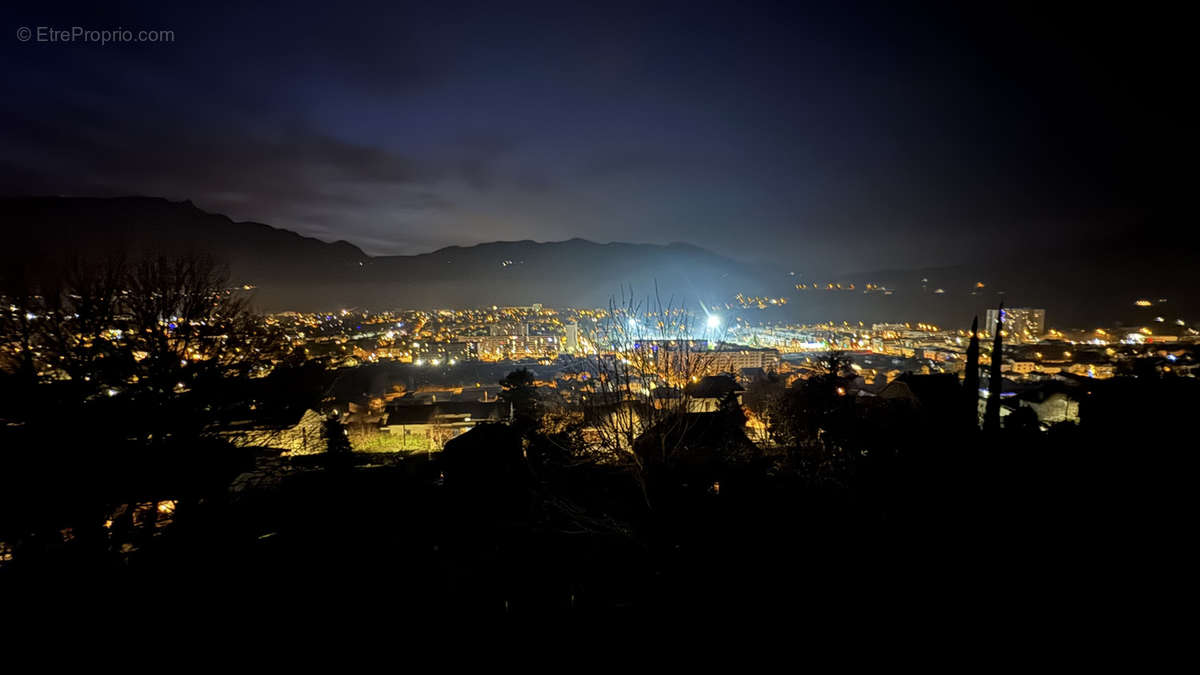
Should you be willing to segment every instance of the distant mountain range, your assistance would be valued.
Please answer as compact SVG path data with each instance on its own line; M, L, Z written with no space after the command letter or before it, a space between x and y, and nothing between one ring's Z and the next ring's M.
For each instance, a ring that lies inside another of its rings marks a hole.
M422 308L528 304L606 306L613 296L619 301L624 286L644 301L657 281L663 292L662 301L705 298L757 290L758 270L689 244L656 245L619 243L601 244L581 239L542 243L527 241L485 243L468 247L449 247L425 254L409 256L370 256L346 241L329 243L259 223L235 222L224 216L205 212L191 203L130 196L126 198L23 198L0 200L0 210L11 234L4 257L47 259L73 251L95 255L107 250L177 254L195 252L211 255L228 266L232 283L257 285L256 303L265 310L322 310L339 307Z
M0 257L6 265L72 254L97 255L111 249L172 254L194 252L209 254L229 267L231 283L256 285L255 302L261 310L317 311L345 307L377 309L460 307L499 305L602 306L630 291L643 302L657 287L663 302L736 306L735 295L787 298L787 306L771 306L761 319L896 321L903 320L969 325L970 317L1004 298L1009 305L1046 307L1051 325L1108 325L1113 321L1196 320L1196 247L1152 232L1120 245L1102 242L1070 251L1044 251L1033 241L1022 258L922 270L897 270L827 279L806 278L804 271L740 262L690 244L601 244L581 239L558 242L494 242L410 256L369 256L347 241L329 243L259 223L234 221L184 202L142 197L96 198L33 197L0 199L6 242ZM1143 298L1153 300L1152 308L1135 308L1134 301ZM868 283L888 289L863 293ZM828 290L828 283L842 283L842 290Z

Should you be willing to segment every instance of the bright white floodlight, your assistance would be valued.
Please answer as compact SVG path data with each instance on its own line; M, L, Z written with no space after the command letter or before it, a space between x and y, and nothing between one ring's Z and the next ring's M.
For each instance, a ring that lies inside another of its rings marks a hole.
M710 314L707 318L707 324L708 328L713 329L718 328L721 323L720 317L714 314Z

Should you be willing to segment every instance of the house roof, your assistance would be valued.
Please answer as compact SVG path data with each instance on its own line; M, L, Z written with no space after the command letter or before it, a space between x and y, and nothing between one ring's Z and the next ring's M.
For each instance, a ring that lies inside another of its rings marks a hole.
M681 418L661 421L637 438L634 445L635 451L644 456L652 458L665 446L671 448L677 459L685 461L706 461L722 456L727 457L754 452L756 448L739 425L731 424L728 417L721 413L686 413Z
M737 392L744 391L730 375L710 375L702 378L697 382L688 384L685 390L688 395L695 398L720 398L731 392Z
M919 375L908 374L902 375L882 389L878 394L884 398L910 398L923 407L951 407L957 405L962 399L963 393L956 374L941 374Z
M764 368L758 367L749 367L739 369L739 376L745 379L753 380L766 377L766 372Z
M241 415L220 425L225 430L247 431L252 430L278 430L290 428L298 425L311 408L302 406L290 406L286 407L273 407L254 410L243 410Z
M501 403L485 403L477 401L452 401L425 405L390 405L387 410L387 425L396 425L434 424L439 418L450 416L464 416L473 421L496 421L503 418L507 410L507 406Z

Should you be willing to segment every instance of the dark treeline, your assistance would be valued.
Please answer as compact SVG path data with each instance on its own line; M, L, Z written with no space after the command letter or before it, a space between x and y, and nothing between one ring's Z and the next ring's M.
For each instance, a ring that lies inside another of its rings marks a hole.
M282 341L248 310L245 300L226 288L224 275L214 262L198 257L128 259L116 256L98 262L77 260L38 269L8 267L3 278L4 311L0 313L0 417L4 421L0 477L0 537L19 568L24 558L53 565L73 557L70 549L80 549L90 566L119 553L122 546L138 538L130 505L141 502L152 506L162 499L192 506L214 492L224 491L234 476L253 465L253 457L220 440L214 432L256 403L265 409L314 404L294 380L318 365L284 368L265 378L252 378L270 360L287 360ZM66 555L58 555L66 532L70 532ZM156 521L147 517L141 527L152 531Z
M0 458L0 539L6 546L0 584L43 579L126 585L174 599L243 598L351 606L386 603L397 610L532 613L619 610L673 614L761 609L812 613L821 608L951 603L963 614L1031 604L1071 611L1138 603L1170 590L1171 553L1189 521L1196 381L1151 374L1096 383L1081 406L1080 422L1043 430L1021 413L981 425L977 410L979 348L973 343L966 387L955 384L921 404L850 394L853 375L841 354L827 354L811 377L790 382L770 372L749 384L740 401L731 391L699 410L695 388L647 391L632 386L636 359L598 361L595 393L587 405L555 406L539 399L530 374L516 370L501 382L511 421L481 425L450 441L440 454L387 457L357 456L336 418L325 419L319 438L328 452L310 457L279 458L264 472L262 451L231 446L221 432L250 413L262 419L318 405L331 380L322 365L288 353L279 337L257 323L208 262L160 259L73 268L56 285L7 280L4 317L3 442ZM704 365L685 354L655 362L658 375L686 382ZM746 436L747 410L767 425L763 439ZM257 477L262 484L230 486Z

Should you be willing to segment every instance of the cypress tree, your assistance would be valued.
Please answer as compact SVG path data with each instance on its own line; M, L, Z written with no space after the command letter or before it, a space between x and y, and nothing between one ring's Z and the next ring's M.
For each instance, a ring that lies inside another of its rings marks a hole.
M1001 372L1003 343L1002 332L1004 320L1003 300L999 305L996 322L994 328L994 335L989 376L988 398L985 410L984 423L984 431L998 430L1000 426L1000 402L1002 386L1002 377Z
M969 406L967 414L973 425L978 429L978 413L977 404L980 381L979 361L980 349L978 334L978 315L973 318L970 341L966 354L966 364L964 382L964 400Z

